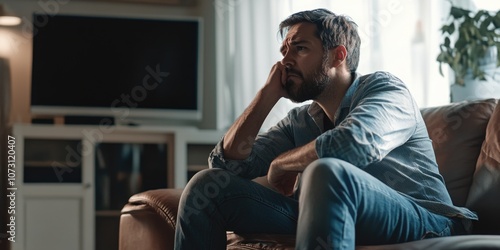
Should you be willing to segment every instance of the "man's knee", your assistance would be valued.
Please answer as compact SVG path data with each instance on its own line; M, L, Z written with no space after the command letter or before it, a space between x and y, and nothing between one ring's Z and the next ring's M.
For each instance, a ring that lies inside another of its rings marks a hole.
M221 169L208 169L197 172L192 178L189 182L184 191L196 196L202 196L208 199L214 198L218 196L222 190L226 188L230 184L232 176L228 171Z
M348 169L354 167L351 164L342 160L334 158L321 158L311 163L305 170L303 174L303 179L309 180L315 182L325 180L330 181L334 178L338 178L344 175L350 171Z
M217 185L221 187L225 187L229 184L231 177L232 174L226 170L214 168L210 169L205 169L198 172L192 177L188 184L189 185L207 185L211 186L213 185Z
M217 201L218 197L222 197L224 192L230 189L228 187L231 182L231 179L235 177L225 170L219 169L207 169L198 172L193 176L184 189L180 202L180 213L183 220L188 224L192 215L199 215L201 211L206 211L213 209L214 205Z
M316 194L321 194L326 195L331 192L341 192L344 190L348 189L356 182L355 177L357 167L345 161L333 158L322 158L311 163L304 171L301 181L301 193L308 193L312 192Z

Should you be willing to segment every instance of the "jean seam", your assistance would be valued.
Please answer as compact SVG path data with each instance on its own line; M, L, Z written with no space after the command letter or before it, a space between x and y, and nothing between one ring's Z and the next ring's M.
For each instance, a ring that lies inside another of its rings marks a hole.
M430 234L434 237L429 237L431 238L441 237L445 236L443 235L445 231L449 230L451 235L451 233L452 229L450 224L451 222L451 220L448 220L445 227L440 231L439 232L432 230L427 230L427 227L421 238L422 239L427 239L428 237L425 237ZM423 221L422 222L423 224Z

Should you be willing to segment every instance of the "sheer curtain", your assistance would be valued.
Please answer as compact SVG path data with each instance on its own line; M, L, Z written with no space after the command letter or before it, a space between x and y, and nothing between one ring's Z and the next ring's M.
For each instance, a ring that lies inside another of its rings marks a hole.
M349 1L329 0L312 0L308 1L286 0L216 0L214 4L216 17L217 71L218 105L217 120L218 128L223 129L228 127L243 111L267 79L271 66L281 59L279 48L281 44L278 34L278 24L288 16L299 11L318 8L327 8L335 13L350 16L357 24L362 41L360 62L358 70L361 74L382 70L393 73L405 82L421 107L433 106L449 103L449 88L447 78L440 76L435 58L438 54L440 33L439 28L447 12L449 4L445 1L417 0L353 0ZM265 130L284 117L291 108L297 105L287 100L280 100L266 120L262 130Z

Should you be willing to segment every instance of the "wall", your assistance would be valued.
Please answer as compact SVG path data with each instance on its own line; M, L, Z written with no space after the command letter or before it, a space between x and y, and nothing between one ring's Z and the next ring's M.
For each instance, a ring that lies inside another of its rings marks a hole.
M33 12L44 12L50 14L92 14L107 15L159 17L179 16L202 17L204 25L204 43L203 67L204 71L203 80L203 120L198 122L183 122L186 124L208 129L216 127L215 102L215 45L214 26L215 8L212 0L196 0L194 5L185 6L181 5L124 3L102 0L86 1L80 0L0 0L6 7L18 16L22 17L23 23L16 27L0 27L0 57L9 58L12 75L12 110L10 119L11 123L30 122L31 116L29 111L30 99L32 39L31 16Z

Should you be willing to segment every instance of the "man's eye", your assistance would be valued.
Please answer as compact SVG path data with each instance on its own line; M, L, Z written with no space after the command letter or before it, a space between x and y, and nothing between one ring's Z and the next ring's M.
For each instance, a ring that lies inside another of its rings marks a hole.
M300 51L304 50L306 48L303 46L297 46L297 50Z

